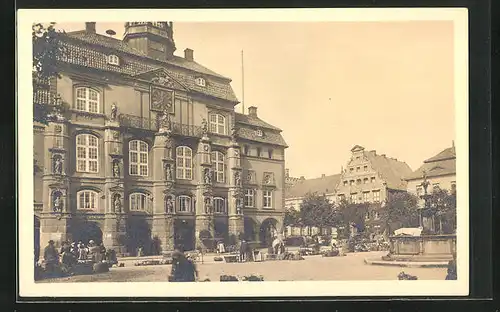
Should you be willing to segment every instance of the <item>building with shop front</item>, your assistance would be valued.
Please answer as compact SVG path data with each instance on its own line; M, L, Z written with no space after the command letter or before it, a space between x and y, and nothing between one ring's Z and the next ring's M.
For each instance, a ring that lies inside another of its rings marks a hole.
M54 110L47 125L34 123L34 144L35 160L41 169L34 177L34 187L36 240L43 246L51 239L58 243L62 241L87 241L92 239L114 249L120 254L134 254L140 245L149 253L165 251L178 247L188 250L205 246L215 238L233 243L244 236L247 240L266 242L274 231L281 231L283 219L285 176L284 160L286 144L281 135L281 130L259 118L256 107L250 107L247 114L235 113L234 106L239 103L230 85L231 80L203 67L194 60L194 51L186 49L183 57L174 55L175 47L172 22L126 22L123 40L96 34L96 22L88 22L84 30L59 34L60 43L66 50L58 59L59 78L51 78L46 89L37 90L34 96L35 104L53 104Z
M351 203L369 203L369 209L365 218L365 227L372 233L382 233L384 228L380 218L380 211L391 195L400 192L407 192L407 182L404 178L411 174L412 170L405 162L389 157L384 154L378 155L375 150L367 151L362 146L356 145L351 150L351 156L344 169L343 167L340 174L313 179L307 179L296 184L286 191L285 207L290 208L300 209L300 204L307 193L323 194L333 203L338 204L344 200ZM298 229L290 229L295 233Z

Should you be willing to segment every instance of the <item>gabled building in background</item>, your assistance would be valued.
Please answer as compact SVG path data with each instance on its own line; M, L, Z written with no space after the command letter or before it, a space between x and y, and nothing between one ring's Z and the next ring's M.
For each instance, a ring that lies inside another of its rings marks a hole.
M40 232L40 244L44 245L49 241L93 240L122 254L134 254L140 245L145 249L170 250L175 246L188 250L199 247L206 238L237 239L243 236L248 240L269 240L270 231L282 228L285 179L284 161L286 144L279 128L265 122L258 116L256 107L250 107L248 115L236 113L234 108L238 101L230 85L231 80L197 63L192 49L185 49L183 58L174 54L175 48L172 22L126 22L124 40L96 34L96 22L88 22L84 30L59 34L59 38L66 51L57 61L61 77L50 79L48 89L38 90L34 96L35 104L55 105L56 111L47 125L34 123L34 141L35 159L42 169L34 178L35 219Z
M408 193L409 192L419 196L423 195L424 191L422 184L425 174L429 183L428 193L431 193L435 189L443 189L452 192L456 192L456 156L454 142L451 147L445 149L434 156L424 161L421 167L416 170L406 177Z

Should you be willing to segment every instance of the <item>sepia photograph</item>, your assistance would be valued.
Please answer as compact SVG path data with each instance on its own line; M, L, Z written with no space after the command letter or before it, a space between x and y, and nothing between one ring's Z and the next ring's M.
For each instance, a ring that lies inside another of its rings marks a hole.
M18 17L19 131L27 141L20 142L20 187L23 193L18 210L20 289L26 296L213 296L468 295L468 220L467 9L332 9L290 10L144 10L55 10L51 12L21 10Z

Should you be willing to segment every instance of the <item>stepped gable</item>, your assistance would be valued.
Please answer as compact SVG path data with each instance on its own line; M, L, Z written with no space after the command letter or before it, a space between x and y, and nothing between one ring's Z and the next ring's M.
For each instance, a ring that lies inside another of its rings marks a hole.
M404 178L412 173L412 169L404 162L382 155L377 155L375 151L365 151L364 154L369 160L374 170L378 172L385 181L389 189L405 191L407 187L407 183Z

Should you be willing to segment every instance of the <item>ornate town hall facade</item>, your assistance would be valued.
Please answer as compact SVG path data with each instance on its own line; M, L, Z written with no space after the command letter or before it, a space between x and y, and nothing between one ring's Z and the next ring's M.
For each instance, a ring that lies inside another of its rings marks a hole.
M261 120L255 107L250 107L248 114L235 113L234 107L238 102L230 85L231 80L195 63L192 50L186 48L184 57L174 56L173 26L171 22L127 22L123 40L97 34L94 23L86 23L86 29L59 35L65 51L58 60L61 77L50 80L50 89L35 95L35 102L55 104L55 111L47 125L34 123L34 144L35 160L43 170L35 175L35 222L39 229L39 243L43 246L51 239L59 243L64 240L85 241L92 239L122 254L133 254L140 245L146 250L171 250L177 246L189 251L217 238L232 243L243 237L252 241L268 241L273 231L281 231L283 215L285 178L284 158L286 145L279 129Z

